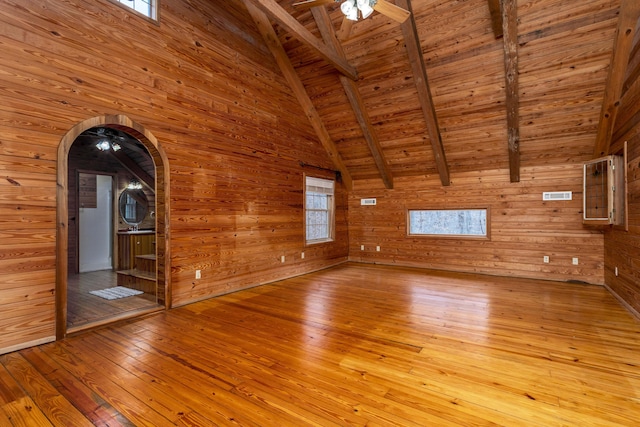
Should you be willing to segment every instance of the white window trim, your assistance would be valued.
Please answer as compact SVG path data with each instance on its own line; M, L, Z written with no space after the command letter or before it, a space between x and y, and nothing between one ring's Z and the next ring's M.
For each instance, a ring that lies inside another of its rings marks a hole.
M489 207L458 207L456 208L422 208L408 209L406 213L407 235L411 237L445 238L490 240L491 220L491 213ZM475 211L477 210L481 210L485 211L486 227L484 235L474 234L435 234L411 233L411 212L416 211Z
M334 241L335 225L335 180L324 178L319 178L308 176L304 176L304 224L305 244L308 245L330 242ZM328 208L329 219L328 217L328 237L316 239L307 239L307 211L308 211L306 202L307 198L307 192L310 186L318 192L330 195L330 205Z
M129 5L127 0L110 0L111 2L144 19L152 23L157 25L159 24L159 20L160 0L150 0L151 6L151 10L152 16L149 16L143 13L138 11Z

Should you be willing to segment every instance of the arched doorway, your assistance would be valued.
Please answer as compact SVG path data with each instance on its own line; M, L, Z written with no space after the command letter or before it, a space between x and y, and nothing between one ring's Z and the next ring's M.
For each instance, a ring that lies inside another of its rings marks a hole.
M169 218L168 199L169 201L168 163L166 155L151 132L123 115L106 115L85 120L77 124L64 135L58 148L57 173L57 240L56 297L56 335L58 339L63 338L69 331L67 315L68 311L69 243L70 228L76 224L70 224L75 218L69 215L69 191L71 190L69 180L69 154L74 143L80 135L89 130L98 128L109 129L131 136L144 147L151 157L155 166L155 197L154 234L157 287L156 291L158 307L163 308L171 307L170 292L168 230ZM141 314L137 311L111 319L114 320ZM90 324L85 327L97 326L97 324Z

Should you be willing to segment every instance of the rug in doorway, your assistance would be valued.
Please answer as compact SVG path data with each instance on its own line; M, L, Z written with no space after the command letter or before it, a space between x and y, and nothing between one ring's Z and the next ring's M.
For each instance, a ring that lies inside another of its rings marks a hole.
M136 290L121 286L117 286L101 290L91 291L89 293L108 300L112 300L143 294L143 291Z

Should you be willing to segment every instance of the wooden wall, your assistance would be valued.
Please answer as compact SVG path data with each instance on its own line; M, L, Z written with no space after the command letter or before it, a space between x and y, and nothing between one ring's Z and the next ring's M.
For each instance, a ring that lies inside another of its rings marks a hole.
M258 34L237 1L214 2L202 0L161 2L160 25L155 25L106 0L87 2L63 2L52 0L3 0L0 12L0 48L3 54L0 82L0 306L0 353L54 339L54 299L56 244L56 149L63 135L77 122L105 114L123 114L153 133L169 159L171 275L173 305L177 305L321 268L346 260L348 252L346 194L339 185L336 243L305 247L303 231L303 174L326 176L323 170L300 166L300 162L328 169L332 166ZM202 280L195 280L195 269L202 270Z
M576 163L563 166L551 166L521 169L521 183L509 183L509 170L488 170L453 175L451 187L439 187L437 176L397 180L395 190L385 190L375 181L368 182L358 181L349 200L350 259L356 261L511 276L603 284L603 235L601 230L587 228L582 225L582 164ZM490 240L407 236L407 209L490 208ZM542 201L543 191L573 191L572 201ZM377 206L360 206L360 198L377 198ZM545 255L550 257L548 265L542 262ZM578 265L571 264L574 257L578 257Z
M623 154L625 141L628 147L627 168L628 232L622 227L615 227L607 229L605 236L605 280L608 287L631 309L640 317L640 31L636 31L633 47L630 58L617 117L614 128L613 141L610 154ZM616 266L618 270L618 276L614 275Z

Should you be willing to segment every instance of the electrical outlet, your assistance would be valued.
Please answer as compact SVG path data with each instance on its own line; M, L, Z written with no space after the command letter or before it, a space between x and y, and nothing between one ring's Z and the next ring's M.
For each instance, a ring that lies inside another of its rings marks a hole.
M305 253L303 252L301 252L301 259L304 259L305 257Z
M201 269L200 271L199 269L195 271L195 279L201 279Z
M284 263L285 261L285 257L283 254L281 257L281 263Z
M572 259L572 263L573 265L577 265L579 264L579 260L578 257L573 257Z
M543 258L543 262L545 263L549 263L549 256L544 256Z
M618 272L618 268L616 265L615 270L615 276L617 277L619 273Z
M360 248L361 251L364 251L365 250L365 246L363 245L361 245Z
M379 251L381 250L380 246L376 246L376 251L380 252Z

